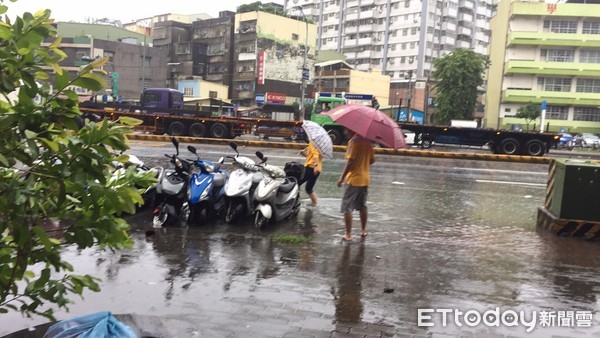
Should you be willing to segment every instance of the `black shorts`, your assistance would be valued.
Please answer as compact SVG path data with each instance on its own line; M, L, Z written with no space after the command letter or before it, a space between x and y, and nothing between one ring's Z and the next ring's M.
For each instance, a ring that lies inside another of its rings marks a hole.
M306 187L305 187L307 194L312 194L314 186L320 174L320 172L316 174L314 172L314 168L310 167L305 167L304 174L303 178L300 180L299 184L301 185L306 182Z

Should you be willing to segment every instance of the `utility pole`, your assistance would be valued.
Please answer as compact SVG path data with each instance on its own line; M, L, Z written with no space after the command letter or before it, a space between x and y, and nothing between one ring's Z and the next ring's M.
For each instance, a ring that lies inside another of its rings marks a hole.
M303 60L301 84L301 101L300 108L302 119L306 119L305 112L305 94L306 80L308 80L310 76L309 70L306 67L307 63L308 43L308 22L301 6L293 7L299 10L302 15L306 27L305 38L305 43L303 56Z
M406 78L408 78L408 84L407 103L407 118L409 122L411 118L411 110L412 90L412 84L411 79L412 81L413 70L408 70L408 74Z

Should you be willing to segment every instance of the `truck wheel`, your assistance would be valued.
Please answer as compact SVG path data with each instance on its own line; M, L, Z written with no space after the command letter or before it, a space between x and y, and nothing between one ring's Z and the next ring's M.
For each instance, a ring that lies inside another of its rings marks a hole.
M168 130L168 134L172 136L181 136L185 134L185 127L183 123L176 121L177 122L172 122L169 126Z
M191 136L196 137L204 137L206 133L206 127L201 123L194 123L190 126L190 130L189 131Z
M343 136L341 132L339 130L335 129L332 129L328 131L328 133L334 145L341 145L343 142Z
M519 143L516 139L512 138L508 138L503 140L500 144L500 149L501 153L508 155L515 155L519 154Z
M535 139L527 142L525 147L525 151L527 155L534 156L543 156L545 152L545 147L544 142L540 141L542 140Z
M216 123L210 129L212 137L224 139L229 137L229 130L225 124L220 123Z

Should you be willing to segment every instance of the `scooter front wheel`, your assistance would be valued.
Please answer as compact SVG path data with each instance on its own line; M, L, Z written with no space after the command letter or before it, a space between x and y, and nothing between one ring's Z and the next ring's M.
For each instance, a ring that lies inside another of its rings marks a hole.
M166 205L162 202L154 211L153 223L153 227L156 228L160 228L164 226L167 222L169 217L169 215L166 209Z
M259 211L256 212L255 220L255 224L254 222L255 227L257 230L261 230L265 228L266 224L268 223L268 219Z

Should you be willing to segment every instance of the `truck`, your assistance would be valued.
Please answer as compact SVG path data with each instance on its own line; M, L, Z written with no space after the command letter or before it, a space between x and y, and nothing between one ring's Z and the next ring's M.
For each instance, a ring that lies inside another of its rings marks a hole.
M431 148L435 143L444 144L465 145L482 147L487 145L493 154L541 156L557 146L561 135L556 133L544 133L529 131L517 131L485 128L450 126L438 126L398 121L398 125L403 129L415 132L415 143L424 148ZM348 103L347 99L343 96L335 96L331 95L325 96L316 95L311 116L311 120L323 126L328 132L334 144L339 145L345 142L342 126L336 123L328 116L320 113L328 107L333 108Z
M184 106L183 93L169 88L145 88L141 93L139 104L118 102L100 102L88 101L80 103L80 109L85 116L95 119L107 118L111 120L115 120L122 116L136 118L143 122L134 129L157 134L168 134L172 136L186 136L231 139L244 134L250 134L258 128L286 128L292 130L301 129L301 121L277 121L270 119L224 116L213 116L212 111L204 111L197 109L190 109Z

